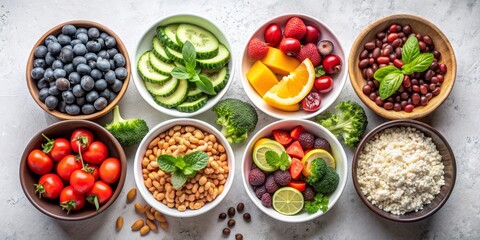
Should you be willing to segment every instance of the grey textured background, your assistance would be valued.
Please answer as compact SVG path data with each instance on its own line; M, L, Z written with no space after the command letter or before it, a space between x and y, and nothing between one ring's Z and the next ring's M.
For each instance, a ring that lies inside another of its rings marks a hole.
M347 54L355 38L368 24L383 16L396 13L417 14L430 20L444 32L452 44L456 54L458 67L457 81L449 98L438 110L424 120L443 133L450 143L456 155L458 171L456 186L450 199L440 211L427 220L409 224L394 223L377 217L363 205L356 194L350 179L339 201L325 216L306 223L292 224L279 222L261 213L250 201L241 183L240 166L244 144L234 146L237 162L237 169L232 190L220 205L205 215L188 219L169 218L170 228L167 233L149 234L147 238L174 239L222 239L221 230L226 226L226 222L217 223L218 214L242 200L254 219L248 225L237 215L237 224L233 229L230 239L238 232L244 233L245 239L480 239L480 187L476 180L480 178L480 133L478 103L478 93L480 89L480 65L478 59L480 55L480 2L475 0L463 1L334 1L269 1L158 1L38 1L0 0L0 92L0 151L1 155L0 178L2 192L0 196L0 239L139 239L139 234L130 232L130 225L137 218L132 205L125 205L125 194L134 184L132 169L129 169L124 189L118 201L104 213L90 220L73 223L56 221L40 213L26 199L21 189L18 178L19 159L27 142L34 133L58 120L41 110L30 97L25 83L24 70L31 47L44 32L58 23L74 19L86 19L96 21L109 27L121 37L132 56L139 37L150 24L169 14L187 12L202 15L217 23L229 37L233 46L233 56L238 60L249 35L263 22L279 14L295 12L311 15L319 19L331 27L345 46ZM170 118L154 110L141 98L132 82L121 104L124 116L145 118L151 127ZM241 87L238 71L226 96L248 100ZM348 82L338 100L359 100ZM114 231L114 221L119 214L125 217L125 228L119 234ZM369 130L385 121L369 111ZM257 130L275 120L260 112ZM213 124L215 115L209 112L196 117ZM125 150L129 159L133 159L136 148L130 148ZM111 116L107 115L96 122L103 123L110 121ZM351 165L352 149L345 149Z

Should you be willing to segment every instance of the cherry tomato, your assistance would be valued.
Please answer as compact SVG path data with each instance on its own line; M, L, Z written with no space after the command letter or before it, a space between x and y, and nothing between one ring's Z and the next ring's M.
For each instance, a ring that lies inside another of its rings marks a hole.
M302 192L305 191L306 187L306 183L305 182L297 181L292 181L287 185L298 190Z
M81 170L75 170L72 174L70 178L70 184L73 188L73 189L76 194L84 194L88 192L93 186L95 182L94 176L90 173L85 172L83 169L79 169Z
M312 43L316 45L318 43L320 36L320 31L315 27L311 25L306 25L306 33L302 40L306 43Z
M291 129L290 135L295 141L298 140L299 137L301 133L303 133L305 131L303 127L303 126L300 125L296 127L292 130Z
M301 49L301 45L299 40L294 38L283 38L281 42L280 41L279 49L285 54L289 56L296 56L300 50Z
M298 179L302 172L303 167L304 167L302 162L298 159L296 158L292 158L289 171L290 171L290 174L294 180Z
M322 64L326 73L331 74L335 74L339 72L340 72L342 63L341 64L341 59L336 55L328 55L324 57Z
M311 91L302 101L302 107L305 111L309 112L313 112L318 110L320 108L321 104L321 97L319 93L315 91Z
M333 79L329 76L325 75L315 79L314 86L316 90L320 93L326 93L330 92L333 88Z
M286 152L289 156L293 158L297 158L300 159L304 157L304 152L299 141L294 141L286 150Z
M279 25L274 23L275 24L270 24L266 29L264 33L264 38L266 43L270 45L271 47L275 47L279 44L282 39L282 33L281 29Z
M88 167L93 169L93 173L91 174L95 177L94 178L96 182L100 177L100 167L97 165L88 165Z
M101 164L108 156L108 150L107 146L103 143L99 141L93 141L85 152L82 152L82 156L84 160L85 161L92 164Z
M87 194L87 201L95 205L97 211L99 208L99 206L104 204L110 199L113 194L113 191L111 187L106 183L102 181L96 181L90 191Z
M61 191L60 196L60 206L61 206L63 210L67 210L67 215L71 210L75 211L79 210L83 208L85 204L85 198L84 194L75 194L72 186L67 186Z
M80 148L82 152L86 150L93 141L93 133L90 131L86 129L81 128L76 130L72 133L70 141L71 149L76 153L78 153Z
M280 130L273 130L272 133L276 141L283 145L284 146L288 145L293 139L291 137L288 132Z
M47 141L46 143L42 144L43 151L51 156L52 159L56 162L60 161L62 158L71 153L71 151L70 142L66 139L64 138L50 139L46 136L42 134Z
M65 181L69 181L72 173L76 170L78 170L82 168L82 164L79 158L78 160L77 157L73 155L67 155L57 164L56 169L57 174Z
M53 166L53 162L51 158L41 150L36 149L29 153L27 160L27 163L30 169L35 173L39 175L43 175L48 173L52 170Z
M121 172L121 165L120 161L116 158L107 158L100 166L100 176L101 180L105 182L110 184L114 183L119 179Z
M35 188L36 188L35 192L38 193L40 198L54 199L58 198L63 188L63 181L58 175L51 173L43 175L40 179L39 178L38 184L35 184Z

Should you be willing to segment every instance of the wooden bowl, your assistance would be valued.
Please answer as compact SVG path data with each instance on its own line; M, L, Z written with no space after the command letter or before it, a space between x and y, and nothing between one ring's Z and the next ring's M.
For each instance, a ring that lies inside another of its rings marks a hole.
M379 125L365 136L360 143L355 153L352 163L352 177L355 190L362 201L368 208L381 217L394 221L401 222L412 222L424 219L432 215L442 207L448 199L454 187L456 178L456 164L453 152L445 138L436 130L427 124L414 120L395 120ZM432 201L429 205L423 205L423 209L416 212L410 212L403 215L397 215L384 211L371 203L362 193L357 177L358 156L367 142L378 133L388 128L392 128L393 127L410 127L415 128L423 132L426 137L432 138L434 144L442 157L442 161L444 165L444 178L445 184L441 187L440 192Z
M25 149L20 162L19 172L21 185L24 192L29 201L41 212L55 219L69 221L74 221L87 219L95 216L106 210L117 198L121 192L125 181L127 169L127 163L125 154L123 149L117 140L103 127L93 122L84 120L67 120L55 123L35 134L29 142ZM84 208L78 211L71 211L69 214L60 207L58 199L54 200L50 200L43 198L39 198L35 191L34 184L38 183L40 177L32 172L28 166L27 159L30 152L35 149L41 149L41 144L45 142L42 133L52 139L61 137L69 139L73 131L78 128L85 128L91 131L94 135L94 139L101 141L108 147L109 153L109 157L114 157L120 160L121 164L121 174L118 182L112 185L113 195L109 200L96 211L94 206L87 202Z
M48 113L60 119L81 120L90 120L98 118L110 112L115 105L117 105L125 93L127 89L130 80L131 72L130 59L126 47L118 36L110 29L96 22L84 20L74 20L59 24L43 34L33 47L29 56L27 63L26 72L27 86L32 97L39 106ZM36 80L32 79L30 74L33 68L33 63L35 59L34 52L37 47L43 44L46 37L50 35L59 35L63 26L69 24L79 27L83 27L87 28L94 27L98 28L101 32L105 32L116 39L116 47L119 53L123 54L126 62L125 68L127 69L127 76L123 82L122 89L118 92L117 97L102 110L88 115L81 114L74 116L63 113L57 110L49 110L43 102L39 98L39 90L36 85Z
M366 106L382 117L390 119L414 119L421 118L428 115L440 106L448 97L454 85L456 74L456 58L452 47L447 37L434 24L423 18L414 15L402 14L398 14L382 18L371 24L364 30L360 34L356 39L351 49L348 65L350 80L353 87L356 93ZM393 23L398 23L402 25L409 24L414 32L419 33L423 35L427 34L432 38L435 45L435 49L441 52L440 62L445 63L447 67L447 71L445 75L445 79L441 86L441 90L440 94L432 98L426 106L416 106L413 111L409 113L402 111L397 112L393 110L387 110L376 105L374 101L370 100L369 97L362 92L362 88L366 81L362 76L361 70L358 66L360 53L364 48L364 44L375 39L376 34L385 29Z

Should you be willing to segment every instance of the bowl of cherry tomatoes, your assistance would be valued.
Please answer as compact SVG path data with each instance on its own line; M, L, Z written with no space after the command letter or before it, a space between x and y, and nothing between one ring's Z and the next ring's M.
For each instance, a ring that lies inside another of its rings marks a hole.
M126 157L123 149L116 139L105 129L96 123L84 120L68 120L53 124L35 134L27 145L20 161L20 180L23 191L31 203L41 212L56 219L70 221L84 220L97 215L104 211L117 199L124 185L127 167Z

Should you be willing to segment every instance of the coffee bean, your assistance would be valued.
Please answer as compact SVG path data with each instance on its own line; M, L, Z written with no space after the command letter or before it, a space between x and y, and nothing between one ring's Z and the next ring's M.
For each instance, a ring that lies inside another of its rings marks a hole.
M227 212L228 212L228 216L230 217L233 217L234 216L236 212L234 207L230 207Z
M222 232L223 234L228 236L230 234L231 230L228 228L224 228Z
M243 218L246 222L250 222L251 220L251 215L249 213L245 213L244 215L243 213Z
M220 213L219 215L219 219L223 220L226 219L227 215L224 213Z
M234 221L236 220L230 219L227 224L229 228L230 227L236 226L235 225L236 222Z
M239 203L237 206L237 210L238 212L242 212L243 211L245 207L243 203Z

